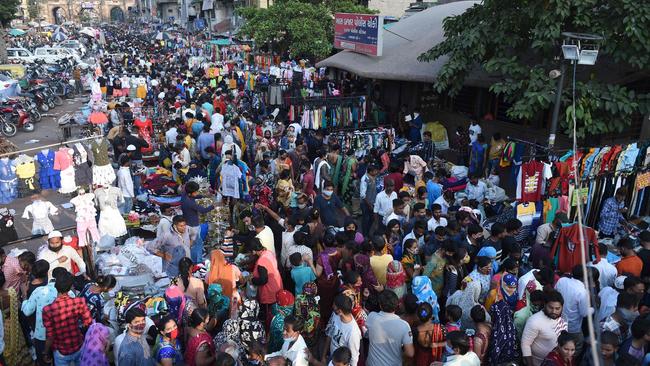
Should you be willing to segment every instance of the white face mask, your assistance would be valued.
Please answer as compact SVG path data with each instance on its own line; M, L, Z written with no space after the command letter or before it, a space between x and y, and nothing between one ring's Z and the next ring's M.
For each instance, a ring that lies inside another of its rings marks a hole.
M333 191L331 190L325 190L321 193L327 197L330 197L333 193Z

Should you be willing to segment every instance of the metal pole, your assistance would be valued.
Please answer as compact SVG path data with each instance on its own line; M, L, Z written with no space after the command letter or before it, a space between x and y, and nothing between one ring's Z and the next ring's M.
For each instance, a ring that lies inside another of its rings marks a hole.
M560 74L557 86L553 112L551 124L550 131L548 146L549 150L554 148L559 116L563 87L566 70L566 64L563 60L561 61Z

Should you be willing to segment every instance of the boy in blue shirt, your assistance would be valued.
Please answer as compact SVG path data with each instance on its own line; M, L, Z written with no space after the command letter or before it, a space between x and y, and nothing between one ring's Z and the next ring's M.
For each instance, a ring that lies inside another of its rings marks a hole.
M291 271L291 277L295 284L295 296L300 295L302 292L303 286L305 283L314 281L316 278L314 271L310 266L305 265L303 261L302 254L298 252L296 252L290 255L289 260L293 267Z

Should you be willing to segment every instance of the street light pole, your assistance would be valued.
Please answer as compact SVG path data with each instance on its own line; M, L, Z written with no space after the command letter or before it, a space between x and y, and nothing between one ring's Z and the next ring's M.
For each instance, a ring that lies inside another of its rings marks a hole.
M566 64L563 59L561 61L560 74L558 80L556 91L554 106L550 130L548 145L549 149L553 149L555 144L556 134L558 125L558 121L561 103L562 97L563 86L565 77L566 69Z

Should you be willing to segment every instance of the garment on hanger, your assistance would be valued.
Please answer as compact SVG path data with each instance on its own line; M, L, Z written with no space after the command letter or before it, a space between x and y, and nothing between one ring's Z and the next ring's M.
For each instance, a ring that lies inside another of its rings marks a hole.
M87 246L86 236L89 231L93 241L98 242L100 238L96 220L95 195L92 193L82 193L70 200L70 203L74 205L76 213L77 232L79 237L79 246Z
M580 247L580 233L578 224L574 224L569 226L561 228L554 244L551 250L554 262L560 273L571 273L574 266L580 264L583 259ZM584 246L584 251L588 259L587 262L594 258L593 263L600 261L600 255L598 247L598 240L595 230L587 226L583 226Z
M18 194L17 187L18 181L17 181L15 162L11 160L7 157L2 157L4 158L0 158L0 204L6 204L12 202L16 198Z
M109 186L112 185L116 178L115 172L110 163L108 155L108 149L109 147L107 139L103 138L98 144L96 140L91 141L91 149L94 159L94 164L92 168L93 174L93 185Z
M122 204L124 200L121 190L117 187L109 186L95 190L95 200L100 208L100 217L98 226L101 236L108 235L116 238L127 234L126 224L118 209L118 204Z
M4 245L10 242L18 239L15 227L14 210L10 210L6 208L0 208L0 245Z
M54 228L49 216L58 214L58 210L50 201L35 200L34 202L26 207L21 218L30 219L30 215L33 216L32 235L43 235L48 234L55 229Z
M93 184L92 177L92 169L90 163L91 156L89 156L90 152L81 142L76 142L73 146L74 153L73 156L75 176L75 181L78 186L82 187L88 187Z
M39 175L39 179L40 185L43 190L52 189L57 189L61 188L60 177L60 171L54 169L54 165L55 153L53 150L47 150L47 153L45 155L42 150L36 155L36 159L39 165L38 169Z
M54 169L60 171L61 181L61 187L58 191L63 194L67 194L76 191L77 187L75 181L75 173L73 159L74 150L67 147L61 147L55 154Z
M14 161L16 165L16 175L18 179L18 193L19 197L26 197L39 191L40 191L38 183L40 183L35 179L36 171L36 165L33 157L21 153Z
M226 197L240 198L240 185L239 181L243 175L239 167L229 162L223 165L221 171L221 185L222 195Z

